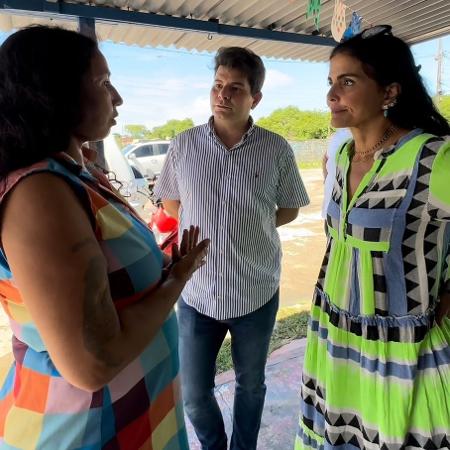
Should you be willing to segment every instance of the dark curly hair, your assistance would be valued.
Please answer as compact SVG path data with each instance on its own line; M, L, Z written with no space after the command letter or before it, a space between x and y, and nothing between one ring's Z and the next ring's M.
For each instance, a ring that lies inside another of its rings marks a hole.
M385 87L392 83L397 82L401 87L401 92L394 107L389 108L388 117L396 126L407 129L420 128L427 132L440 136L450 134L450 127L448 122L437 110L425 87L409 47L404 41L388 32L364 38L364 32L350 39L339 44L332 51L330 59L339 54L346 54L355 58L360 61L366 74L377 82L380 86Z
M265 77L265 67L260 57L250 50L242 47L223 47L218 50L214 60L215 64L214 71L216 73L219 66L223 66L229 68L236 69L240 71L246 76L253 96L261 91Z
M0 178L19 168L27 166L66 149L74 129L81 122L81 91L82 79L88 70L94 53L98 48L94 40L78 33L59 28L35 26L18 31L12 35L0 46Z

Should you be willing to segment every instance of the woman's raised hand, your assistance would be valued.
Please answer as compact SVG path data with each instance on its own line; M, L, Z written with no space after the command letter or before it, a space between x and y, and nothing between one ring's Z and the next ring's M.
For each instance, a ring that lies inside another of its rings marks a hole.
M190 279L193 273L205 264L205 259L210 241L209 239L205 239L198 243L199 233L199 226L192 226L187 230L183 230L182 239L180 245L174 244L172 246L172 262L169 274L169 276L186 282Z

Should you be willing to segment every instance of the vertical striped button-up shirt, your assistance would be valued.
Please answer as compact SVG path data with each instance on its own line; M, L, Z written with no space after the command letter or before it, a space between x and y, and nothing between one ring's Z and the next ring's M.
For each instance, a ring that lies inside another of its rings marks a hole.
M231 149L227 148L215 134L212 117L207 124L195 127L180 134L172 141L164 166L155 189L156 197L180 201L180 230L199 224L202 238L210 238L211 242L206 264L195 273L187 284L182 294L184 301L202 314L221 320L243 316L258 309L268 302L279 287L281 259L281 247L276 225L276 208L298 208L310 202L298 171L293 152L286 140L274 133L252 124L239 143Z

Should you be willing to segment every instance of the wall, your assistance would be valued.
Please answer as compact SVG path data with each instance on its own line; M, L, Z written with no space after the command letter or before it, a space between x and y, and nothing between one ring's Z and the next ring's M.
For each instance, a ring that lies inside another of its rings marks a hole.
M328 147L329 139L313 139L315 140L297 141L288 141L292 148L293 148L297 163L304 162L310 163L311 162L317 162L322 160L322 157Z

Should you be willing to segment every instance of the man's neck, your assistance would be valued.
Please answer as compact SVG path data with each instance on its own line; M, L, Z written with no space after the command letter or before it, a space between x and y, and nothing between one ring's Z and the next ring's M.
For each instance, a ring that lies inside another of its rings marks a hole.
M229 122L213 119L213 123L214 129L217 135L229 150L230 149L240 142L247 131L250 127L250 120L248 119L244 122Z

